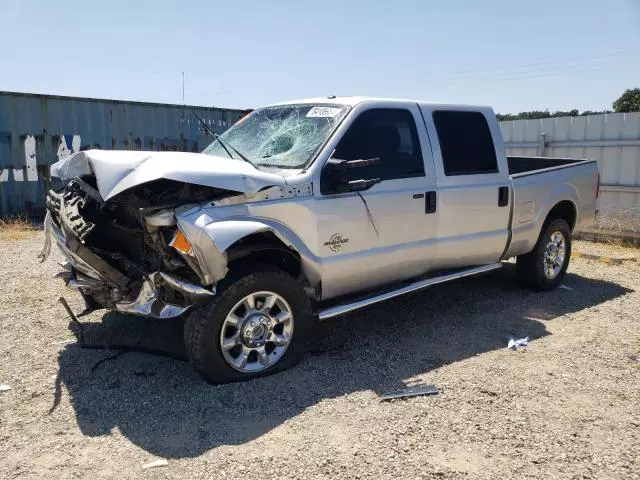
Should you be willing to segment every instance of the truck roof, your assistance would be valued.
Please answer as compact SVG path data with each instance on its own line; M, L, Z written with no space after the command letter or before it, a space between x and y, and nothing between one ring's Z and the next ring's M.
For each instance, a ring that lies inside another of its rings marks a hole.
M433 107L441 107L444 109L453 109L458 108L466 110L480 110L493 109L489 106L483 105L456 104L436 102L412 99L389 98L379 97L354 96L332 96L328 97L318 97L279 102L271 105L273 106L278 105L295 104L318 103L342 105L354 106L361 103L371 102L382 103L392 103L396 104L400 103L413 104L427 104Z

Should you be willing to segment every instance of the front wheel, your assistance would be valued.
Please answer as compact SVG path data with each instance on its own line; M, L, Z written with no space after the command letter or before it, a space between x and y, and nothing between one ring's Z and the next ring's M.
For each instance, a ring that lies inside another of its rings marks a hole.
M312 312L308 297L298 282L286 272L267 266L257 266L253 271L232 277L221 287L214 301L193 311L185 320L185 346L191 362L205 379L213 383L224 383L244 380L277 372L295 364L303 352L312 329Z
M546 222L533 250L527 254L518 256L516 269L518 278L528 286L536 290L549 290L558 286L562 281L568 267L571 254L571 231L566 221L560 218L555 218Z

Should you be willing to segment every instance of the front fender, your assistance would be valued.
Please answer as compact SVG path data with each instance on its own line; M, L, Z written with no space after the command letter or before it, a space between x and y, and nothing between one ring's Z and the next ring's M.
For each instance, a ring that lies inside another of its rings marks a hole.
M312 286L316 285L320 282L319 265L318 260L310 251L298 235L284 224L270 219L246 217L217 218L214 211L216 207L195 210L191 210L177 216L177 222L180 229L191 243L193 252L199 264L202 275L208 284L214 284L226 276L228 269L227 249L239 240L253 234L263 232L271 232L288 247L294 250L299 254L302 265L302 270Z

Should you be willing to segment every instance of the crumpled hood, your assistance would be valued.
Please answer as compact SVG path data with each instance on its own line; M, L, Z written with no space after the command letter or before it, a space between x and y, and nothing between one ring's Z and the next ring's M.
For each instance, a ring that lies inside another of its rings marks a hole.
M245 193L255 193L266 187L287 185L283 176L256 169L247 162L198 153L176 152L94 150L86 150L74 154L53 164L51 168L51 175L64 180L91 174L95 175L98 189L103 199L107 200L132 187L162 178L193 184L207 186Z

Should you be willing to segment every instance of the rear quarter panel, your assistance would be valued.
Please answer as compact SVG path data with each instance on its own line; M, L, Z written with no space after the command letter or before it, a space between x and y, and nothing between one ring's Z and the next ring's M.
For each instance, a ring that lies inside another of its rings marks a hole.
M512 176L513 200L512 239L504 258L508 258L530 252L534 247L541 230L549 213L554 206L563 201L571 201L575 207L577 212L576 224L573 226L573 230L585 227L594 221L596 208L596 192L598 177L597 163L595 161L566 167L554 170L537 172Z

